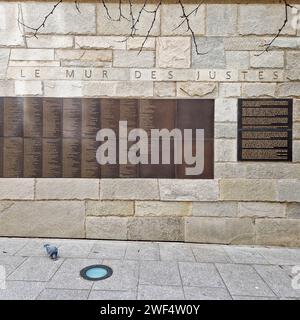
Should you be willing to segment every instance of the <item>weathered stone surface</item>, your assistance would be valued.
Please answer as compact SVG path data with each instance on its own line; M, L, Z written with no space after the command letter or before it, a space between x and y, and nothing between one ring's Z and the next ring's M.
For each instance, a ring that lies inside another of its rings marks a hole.
M237 122L237 100L235 99L225 99L221 98L215 100L215 121L218 122Z
M22 36L21 28L19 28L18 19L18 3L13 3L1 2L0 7L1 24L0 31L0 46L20 46L24 45L24 40Z
M99 179L85 179L63 178L54 179L50 178L45 178L41 179L36 179L36 199L99 199Z
M284 21L285 17L285 12L284 7L280 4L249 4L247 5L241 5L240 9L239 30L240 34L247 35L251 34L256 35L277 34L278 30L282 25L282 21ZM281 34L296 34L296 30L292 28L291 24L287 24L283 29ZM290 9L289 12L289 17L292 19L290 15Z
M60 66L60 62L51 60L52 61L36 61L32 60L30 61L24 60L17 61L19 60L12 60L14 61L9 61L9 67L21 67L19 66L26 67L58 67Z
M35 61L42 60L53 60L54 58L54 49L11 49L10 61L11 60L37 60Z
M291 179L296 178L300 179L300 164L286 163L283 167L281 163L244 163L238 162L240 163L215 163L215 177L220 178L237 178L260 179Z
M287 214L287 217L290 218L294 219L296 218L300 218L300 204L298 203L288 203L287 206L286 210Z
M283 217L286 215L285 210L285 205L280 203L255 202L239 202L238 207L238 216L241 217Z
M177 96L180 97L203 97L212 98L217 96L217 91L218 87L216 83L210 83L190 82L177 82Z
M75 48L90 49L126 49L126 39L125 37L115 36L76 36L75 39Z
M216 122L215 125L215 138L220 138L233 139L237 138L237 123L220 123Z
M280 35L277 39L276 38L272 44L272 48L289 49L296 49L300 48L300 41L299 37L280 37Z
M7 209L2 211L0 217L0 235L5 236L43 237L59 237L82 238L85 236L84 231L84 225L85 215L84 202L74 201L19 201L17 202L11 202L11 205Z
M231 162L236 161L237 155L237 144L235 139L216 139L215 142L215 161L218 162Z
M129 216L134 214L134 202L132 201L87 201L86 204L86 215L89 216Z
M231 36L237 34L237 22L238 6L233 4L232 5L224 4L208 4L206 12L206 35L211 36Z
M82 89L83 85L81 81L66 81L62 80L64 81L44 81L44 96L49 97L82 97Z
M256 219L255 223L256 233L256 244L265 245L271 245L300 246L300 219L278 219Z
M242 179L224 179L220 181L220 198L223 200L234 200L257 201L277 201L277 192L276 183L274 180L260 179L254 179L250 180Z
M286 68L291 69L299 69L300 52L298 51L287 51L286 54Z
M276 84L274 83L243 83L242 86L242 95L248 97L273 97L275 96Z
M219 96L225 98L241 97L241 84L239 83L220 83L219 86Z
M111 67L112 65L112 61L102 61L84 60L61 60L60 63L62 67L78 67L87 68L106 67Z
M286 82L288 83L284 83L278 84L277 91L277 95L281 97L300 97L300 82Z
M249 244L254 243L255 235L254 229L254 225L251 219L245 218L220 218L206 217L208 218L200 217L190 217L186 218L185 233L185 240L189 242L212 243L235 244L235 243L242 244Z
M189 202L174 202L166 201L168 202L154 201L136 201L135 204L135 216L187 216L191 214L191 203Z
M0 95L3 96L14 96L14 81L9 80L5 80L5 81L0 80Z
M176 96L176 84L173 82L154 82L154 96L161 97L172 97Z
M106 239L123 240L127 240L127 228L128 218L124 217L86 217L86 237L94 239Z
M226 63L225 58L224 46L222 38L218 38L198 37L196 40L198 50L200 54L197 53L194 43L193 42L192 49L192 66L195 68L221 68L219 69L225 68Z
M159 200L159 196L158 183L156 179L102 179L100 182L100 199L103 200Z
M70 34L95 34L96 30L95 5L94 4L82 3L80 5L80 13L76 8L73 3L62 3L55 9L55 13L48 18L44 28L43 29L43 33ZM35 27L41 24L44 18L53 8L53 3L39 3L27 2L22 4L22 10L24 21L24 23L31 25ZM31 32L27 28L26 32Z
M145 37L129 37L126 42L126 46L127 50L140 50L142 47L144 52L144 50L155 50L156 44L156 38L152 37L148 37L146 41L145 42Z
M293 125L293 139L296 140L300 140L300 123L298 123L294 122ZM298 143L298 141L293 141L296 142Z
M298 162L299 164L300 160L300 141L293 141L293 162Z
M106 10L102 4L97 4L97 33L100 35L130 35L131 31L132 22L130 16L130 7L129 3L122 3L122 13L127 19L122 18L118 22L120 14L118 1L113 3L106 3L108 11L111 17L111 20L108 16ZM141 35L145 36L151 26L153 19L153 14L146 14L141 14L139 22L136 26L136 35ZM155 21L151 31L151 35L155 36L159 35L160 31L160 9L158 9ZM132 14L136 17L139 13L143 4L141 3L132 3ZM156 10L157 4L147 4L145 9L151 11Z
M251 50L256 51L262 50L264 44L265 44L272 40L272 38L270 37L224 37L223 42L224 40L224 47L226 51L239 51L244 50L242 51L247 51Z
M72 36L60 35L39 35L38 38L32 37L28 37L26 40L28 49L29 48L72 48L73 46L73 38Z
M162 4L161 9L161 35L187 35L186 28L186 24L179 26L181 22L182 10L180 5L172 3L168 3L166 4ZM205 31L205 5L200 6L196 14L189 15L189 20L191 27L196 35L203 35ZM192 4L185 3L184 5L186 12L190 12L195 9L196 5Z
M250 64L249 59L249 52L247 51L226 51L226 67L229 68L248 69Z
M0 79L5 78L6 74L7 66L8 66L9 54L10 53L9 49L0 49Z
M213 180L175 180L159 179L159 187L161 200L166 201L174 200L177 201L214 201L218 199L219 193L218 182Z
M191 55L191 41L189 37L159 37L157 43L157 63L158 67L165 68L189 68L191 61L190 57Z
M28 80L30 81L15 81L15 94L18 95L24 96L25 95L41 95L43 94L42 83L41 81L32 81Z
M293 121L299 121L300 123L300 99L294 99L293 108Z
M284 52L282 51L271 51L263 54L260 54L260 52L251 52L250 55L250 66L256 68L283 68L284 66Z
M81 60L100 61L112 61L112 50L78 50L59 49L55 50L55 60Z
M192 209L192 214L193 216L214 217L235 217L237 214L237 210L238 206L237 202L233 202L227 201L229 202L193 202Z
M279 201L296 202L300 202L300 180L298 179L293 179L289 180L287 179L285 180L279 180L278 183L278 199Z
M1 178L0 181L0 199L15 200L27 200L34 199L34 179L29 179L9 178Z
M137 218L130 218L128 222L128 240L140 240L163 241L184 241L184 231L183 218L177 217L139 217Z
M154 67L155 63L155 60L154 51L143 51L139 53L139 51L117 50L114 51L113 66L116 67L150 67Z

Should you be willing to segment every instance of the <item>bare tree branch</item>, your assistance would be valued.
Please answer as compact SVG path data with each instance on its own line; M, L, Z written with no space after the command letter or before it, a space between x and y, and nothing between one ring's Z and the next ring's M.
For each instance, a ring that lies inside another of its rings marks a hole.
M114 21L121 21L122 18L128 21L131 21L125 16L124 15L122 9L122 0L119 0L118 5L119 16L116 18L112 18L111 13L110 15L109 9L107 5L105 0L101 0L103 7L105 8L106 14L109 20Z

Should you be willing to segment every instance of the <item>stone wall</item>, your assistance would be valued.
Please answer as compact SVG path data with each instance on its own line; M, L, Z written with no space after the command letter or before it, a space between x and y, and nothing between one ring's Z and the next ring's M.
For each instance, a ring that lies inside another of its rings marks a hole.
M109 21L101 4L92 1L80 3L80 14L71 2L62 4L50 18L38 38L22 36L29 30L17 24L17 18L35 27L51 9L53 2L0 2L0 96L98 97L158 97L215 98L215 180L117 179L0 179L0 236L60 237L201 242L206 243L283 245L300 246L300 31L292 27L293 16L289 9L290 19L269 53L257 56L262 44L272 39L284 20L284 6L269 2L253 1L249 4L238 3L222 4L211 1L201 6L196 16L191 16L191 21L201 55L197 55L191 37L184 27L176 28L181 13L178 5L164 0L144 50L138 54L145 35L152 20L151 14L144 16L136 37L126 39L131 30L128 21ZM237 99L241 97L260 98L281 97L294 99L293 148L293 163L257 162L237 162ZM205 76L198 81L195 75L201 69L222 71L231 70L233 76L230 80L218 75L214 80ZM85 79L81 73L92 68L95 75L108 70L110 78ZM110 1L109 8L112 16L117 16L118 5ZM66 71L75 69L74 77L66 78ZM195 7L194 2L188 1L187 12ZM172 71L175 76L171 80L165 72ZM141 78L136 79L135 71L143 72ZM142 5L134 4L135 12Z

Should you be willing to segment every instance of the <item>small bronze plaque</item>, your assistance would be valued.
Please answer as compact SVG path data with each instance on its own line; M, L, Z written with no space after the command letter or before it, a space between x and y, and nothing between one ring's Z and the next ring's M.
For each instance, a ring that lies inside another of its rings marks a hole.
M48 98L31 97L19 98L0 97L0 177L71 178L172 178L209 179L214 177L214 100L164 99L126 99Z
M238 110L238 161L292 161L292 106L293 102L292 99L239 99Z

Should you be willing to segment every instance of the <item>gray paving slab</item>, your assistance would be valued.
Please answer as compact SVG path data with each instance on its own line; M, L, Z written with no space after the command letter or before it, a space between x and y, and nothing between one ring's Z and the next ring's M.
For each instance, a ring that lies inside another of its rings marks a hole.
M53 260L48 257L30 257L9 275L8 280L14 280L37 281L49 281L54 274L63 262L63 259Z
M26 257L33 256L46 256L46 251L44 247L42 246L45 244L52 244L57 246L57 248L60 244L62 240L60 239L30 239L30 240L26 242L22 248L16 252L16 255L21 256L28 256Z
M175 243L160 243L159 245L160 253L160 257L162 261L179 261L183 262L186 261L191 262L195 262L195 257L189 244Z
M0 292L0 300L33 300L37 298L37 297L40 293L45 287L45 282L40 282L20 281L6 281L6 289L1 289Z
M36 300L87 300L90 291L88 290L76 290L56 289L44 289L39 295Z
M271 264L278 265L300 265L300 249L279 248L257 248L257 252L264 256L267 261Z
M136 291L132 290L133 291L121 291L103 290L92 290L90 293L88 300L136 300L137 295Z
M192 248L193 251L197 262L206 263L217 263L215 262L223 263L227 263L231 262L230 258L229 257L225 251L222 246L208 245L193 245Z
M94 282L83 279L80 275L80 270L87 266L95 264L101 264L101 260L95 259L67 258L58 270L47 284L47 288L66 289L87 290L91 289Z
M200 263L180 262L179 267L182 280L183 286L187 286L210 287L224 287L224 283L219 275L217 270L213 264L209 263Z
M269 263L264 256L259 253L256 248L249 247L243 246L224 246L224 248L226 252L230 258L233 263L250 264L269 264Z
M100 281L95 282L93 286L93 290L99 290L103 291L108 290L125 291L132 290L136 291L138 282L139 272L139 262L131 260L104 260L103 263L113 269L113 273L111 277Z
M118 242L100 241L96 241L92 248L90 253L88 257L90 258L111 259L124 259L127 246L127 242Z
M25 246L28 240L24 238L0 238L0 256L5 255L13 255L17 252L23 247Z
M9 255L3 256L0 255L0 266L4 266L5 267L6 275L7 276L9 275L18 267L27 259L26 257L12 256L7 256Z
M142 243L136 242L134 243L129 243L126 250L125 257L126 260L158 260L160 259L159 252L159 247L157 243Z
M140 273L139 284L148 285L173 286L181 286L181 280L177 263L168 261L142 261L140 267Z
M184 289L185 298L188 300L232 300L231 296L226 288L217 288L197 287L189 287L185 286Z
M286 271L282 269L278 266L266 266L258 265L254 267L256 270L264 280L271 288L277 296L281 297L296 298L300 298L300 289L294 289L292 286L292 278L290 278Z
M265 297L263 296L259 297L255 296L257 297L251 296L232 296L233 300L278 300L278 297Z
M182 286L163 286L143 285L139 285L138 290L138 300L183 300L185 299L183 290Z
M261 278L252 266L239 264L216 264L222 278L231 295L261 296L266 296L270 297L275 296L271 289L267 285Z

